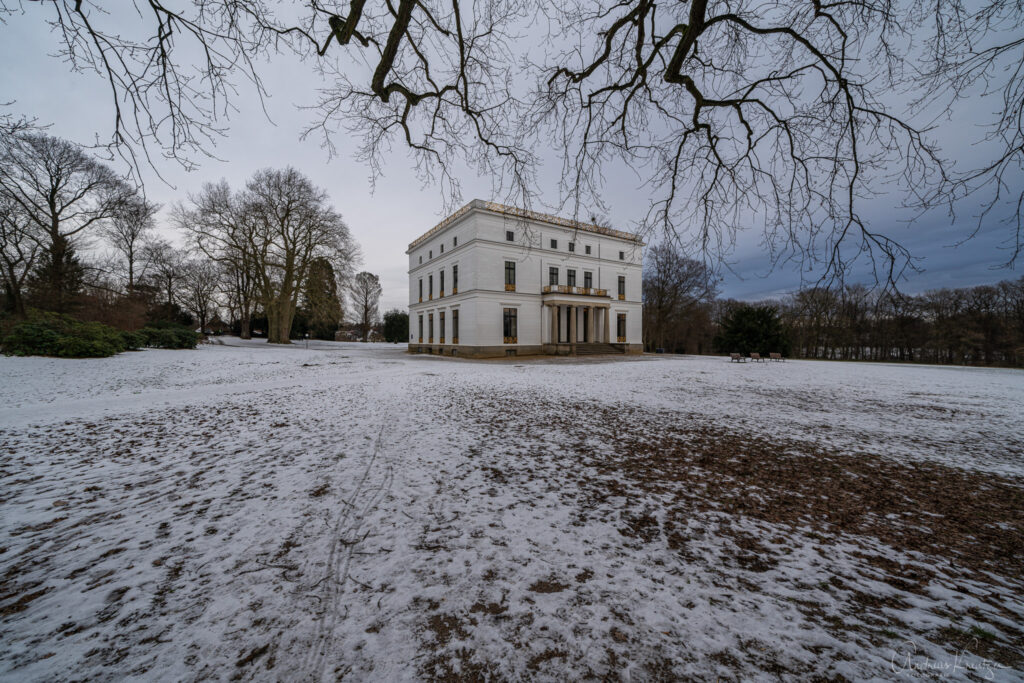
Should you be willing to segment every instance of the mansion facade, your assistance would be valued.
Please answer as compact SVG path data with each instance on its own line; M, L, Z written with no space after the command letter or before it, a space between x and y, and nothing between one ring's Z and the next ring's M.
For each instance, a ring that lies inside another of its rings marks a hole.
M492 357L535 354L636 353L642 352L642 240L633 234L474 199L409 245L410 352L477 357Z

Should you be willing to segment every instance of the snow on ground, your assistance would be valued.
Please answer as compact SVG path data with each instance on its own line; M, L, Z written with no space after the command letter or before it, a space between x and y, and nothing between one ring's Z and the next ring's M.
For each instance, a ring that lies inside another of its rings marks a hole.
M285 347L228 339L192 352L152 350L93 360L0 357L0 678L13 680L140 679L379 680L446 679L899 678L1024 679L1024 376L1021 371L819 362L732 364L723 358L650 356L610 360L528 359L485 362L407 355L397 346L316 342Z

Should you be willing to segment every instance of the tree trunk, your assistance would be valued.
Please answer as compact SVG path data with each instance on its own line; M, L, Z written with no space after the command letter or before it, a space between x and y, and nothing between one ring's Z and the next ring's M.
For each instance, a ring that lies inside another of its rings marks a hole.
M252 338L251 329L251 315L247 307L243 307L240 317L240 338L248 340Z

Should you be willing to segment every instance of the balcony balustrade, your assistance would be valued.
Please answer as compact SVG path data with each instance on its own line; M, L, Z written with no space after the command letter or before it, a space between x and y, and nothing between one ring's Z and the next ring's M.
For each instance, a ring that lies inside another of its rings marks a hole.
M587 296L604 297L608 296L606 289L600 289L589 287L582 287L566 285L546 285L542 287L542 293L546 294L550 293L571 294Z

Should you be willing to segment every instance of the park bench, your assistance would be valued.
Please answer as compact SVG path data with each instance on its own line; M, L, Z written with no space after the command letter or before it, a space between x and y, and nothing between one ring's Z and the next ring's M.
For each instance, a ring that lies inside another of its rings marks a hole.
M731 362L745 362L746 359L742 357L739 353L731 353L730 358Z
M751 352L750 355L751 360L752 360L756 362L762 362L763 360L759 353L755 352Z
M769 355L771 361L784 361L784 359L781 355L780 353L775 352L771 352Z

